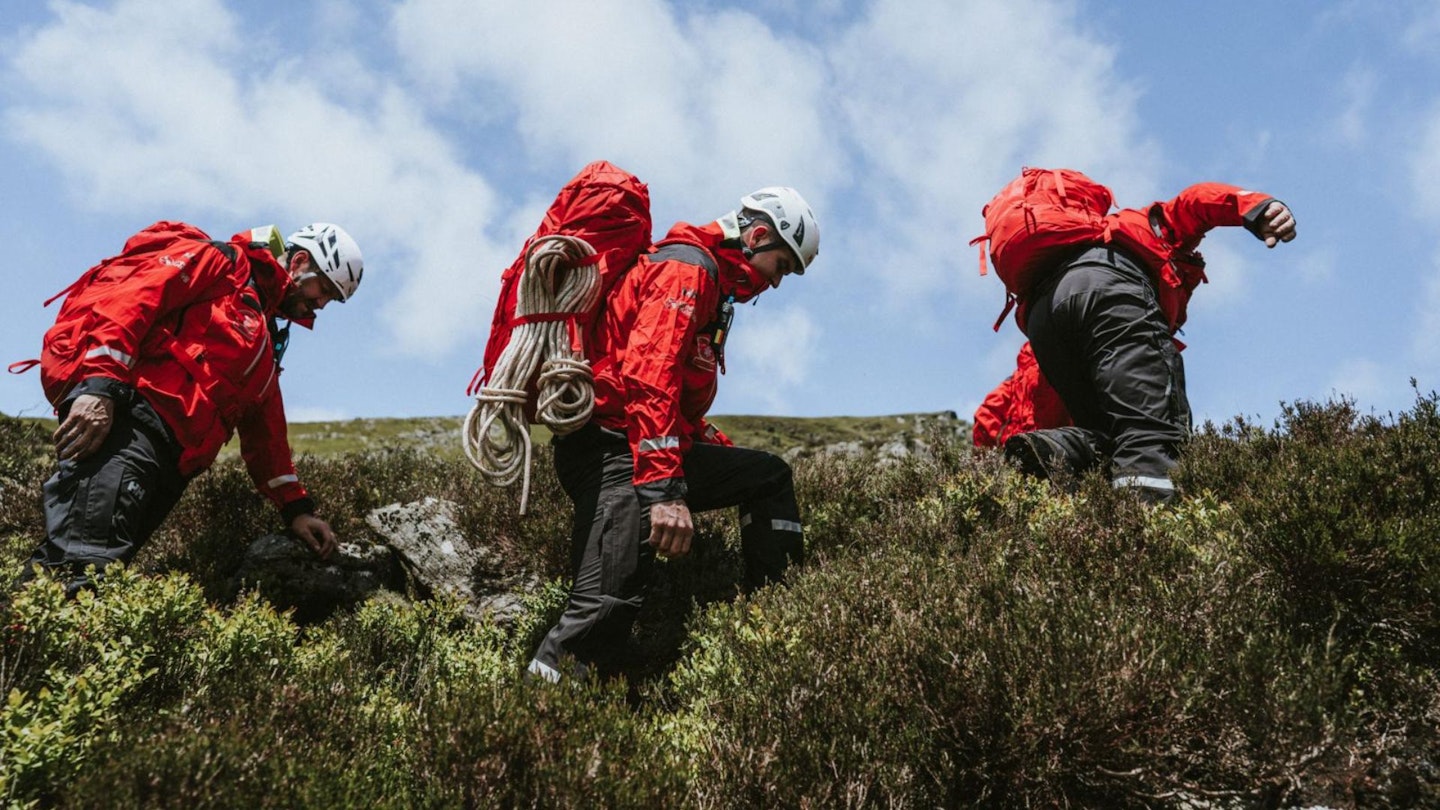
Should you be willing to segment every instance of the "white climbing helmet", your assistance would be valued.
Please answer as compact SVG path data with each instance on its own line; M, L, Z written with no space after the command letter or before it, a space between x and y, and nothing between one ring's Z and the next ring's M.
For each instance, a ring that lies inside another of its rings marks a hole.
M358 245L350 235L338 225L327 223L313 223L303 227L287 238L287 250L303 249L308 252L317 271L323 274L333 282L340 294L339 300L344 303L359 286L363 273L363 259Z
M801 263L795 272L803 275L805 269L811 264L818 253L820 235L817 222L810 207L795 189L787 187L764 187L740 199L742 208L749 211L763 213L773 222L780 238L794 253Z

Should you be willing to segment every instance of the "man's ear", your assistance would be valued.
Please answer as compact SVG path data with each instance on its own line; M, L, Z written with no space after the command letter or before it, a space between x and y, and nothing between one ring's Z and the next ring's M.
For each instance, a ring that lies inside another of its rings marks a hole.
M290 253L287 268L293 277L304 273L310 271L312 263L310 254L305 249L297 248Z
M763 245L770 232L768 225L758 222L752 225L748 233L748 242L747 246L754 249Z

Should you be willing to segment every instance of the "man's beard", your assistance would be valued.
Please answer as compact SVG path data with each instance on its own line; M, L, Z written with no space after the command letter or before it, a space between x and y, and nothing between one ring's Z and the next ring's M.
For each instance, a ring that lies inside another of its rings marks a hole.
M294 321L313 319L315 311L301 292L296 289L290 291L282 300L278 308L281 314L288 319Z

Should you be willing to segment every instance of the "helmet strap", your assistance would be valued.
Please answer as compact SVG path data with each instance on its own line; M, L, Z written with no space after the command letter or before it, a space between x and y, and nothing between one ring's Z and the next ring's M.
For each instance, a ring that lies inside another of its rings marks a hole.
M289 345L291 321L286 318L283 328L279 324L279 318L271 317L268 321L268 325L272 346L274 361L278 367Z

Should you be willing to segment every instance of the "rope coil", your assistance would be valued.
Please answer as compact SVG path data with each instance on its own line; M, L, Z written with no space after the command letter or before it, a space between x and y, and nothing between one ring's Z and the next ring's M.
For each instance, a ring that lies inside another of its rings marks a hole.
M525 412L532 380L536 386L536 420L557 435L571 434L589 421L594 405L593 374L581 345L583 316L595 309L601 293L600 274L594 250L585 240L560 234L538 238L527 248L516 300L516 326L465 421L461 440L467 457L491 486L506 487L523 477L520 514L526 514L533 451ZM572 317L541 317L567 314Z

